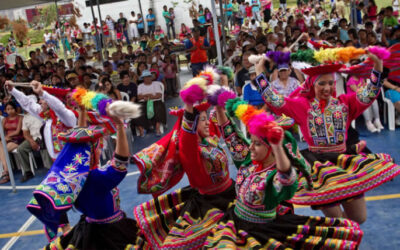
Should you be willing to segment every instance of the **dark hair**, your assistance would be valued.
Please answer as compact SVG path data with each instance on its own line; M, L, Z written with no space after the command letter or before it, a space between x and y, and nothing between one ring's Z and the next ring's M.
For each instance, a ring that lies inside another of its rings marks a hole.
M5 108L8 106L13 106L11 107L15 110L17 110L17 106L15 102L11 101L7 103L6 102Z
M385 8L388 12L389 11L393 12L393 7L391 6L389 6Z
M103 67L108 67L112 64L108 61L105 61L103 64Z
M56 74L52 74L51 79L54 77L58 78L60 81L61 83L62 81L61 77Z
M121 81L126 75L129 76L129 72L125 70L123 71L121 71L120 76Z

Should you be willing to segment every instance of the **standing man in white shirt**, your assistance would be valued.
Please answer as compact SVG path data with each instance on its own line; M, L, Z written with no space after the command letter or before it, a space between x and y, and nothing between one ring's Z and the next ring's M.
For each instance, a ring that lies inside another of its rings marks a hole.
M133 43L135 43L139 41L139 34L137 26L137 20L138 20L134 11L131 11L131 19L129 20L129 24L131 32Z

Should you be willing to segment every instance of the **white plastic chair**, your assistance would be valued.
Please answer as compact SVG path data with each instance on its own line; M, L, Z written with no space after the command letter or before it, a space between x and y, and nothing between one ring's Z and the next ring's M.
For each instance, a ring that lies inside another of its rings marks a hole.
M124 92L120 92L121 96L123 101L130 101L129 95L128 94Z
M391 100L385 97L385 93L383 89L384 88L381 88L383 103L384 101L384 123L385 125L388 121L388 126L390 131L394 131L395 129L395 109L394 105L391 101Z

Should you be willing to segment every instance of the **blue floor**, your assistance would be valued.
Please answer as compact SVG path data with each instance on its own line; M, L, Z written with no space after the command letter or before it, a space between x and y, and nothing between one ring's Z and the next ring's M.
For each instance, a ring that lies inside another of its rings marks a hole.
M364 232L364 236L361 249L400 249L400 215L399 211L400 203L400 199L387 199L389 200L367 201L368 215L368 220L361 226ZM32 190L18 190L15 194L9 190L0 190L0 247L3 247L11 238L1 238L2 234L17 232L20 228L31 216L27 211L25 207L31 198ZM389 153L400 162L400 129L393 131L384 130L379 134L370 134L360 122L357 127L361 134L361 138L366 140L370 149L374 152L382 152ZM129 217L133 217L132 211L133 207L152 198L150 195L139 195L137 192L137 181L138 175L134 174L126 177L119 186L121 193L121 206ZM20 237L10 249L38 249L47 243L46 237L42 234ZM367 196L374 196L400 193L400 177L381 186L367 193ZM154 134L148 134L143 138L135 138L134 144L135 152L157 140ZM38 172L34 178L23 184L19 183L20 175L16 175L17 185L38 185L46 174L46 170L42 168ZM323 215L318 211L314 211L308 208L296 208L296 214L305 215ZM72 209L68 214L71 224L73 225L79 220L80 214ZM25 231L39 230L43 228L41 223L36 219ZM180 104L178 98L166 101L168 106L176 106ZM177 188L189 185L186 177L175 187ZM172 128L176 118L174 117L168 117L168 128ZM138 171L136 165L130 165L127 171L132 172ZM232 164L230 167L232 177L235 178L236 174L236 170Z

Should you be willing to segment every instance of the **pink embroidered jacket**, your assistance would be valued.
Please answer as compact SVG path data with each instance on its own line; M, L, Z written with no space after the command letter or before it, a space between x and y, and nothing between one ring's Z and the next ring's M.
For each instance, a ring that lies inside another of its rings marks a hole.
M343 94L336 98L331 97L322 114L319 106L319 102L316 98L310 99L302 96L290 97L284 97L273 90L269 84L265 82L266 78L261 75L256 79L258 86L258 90L266 103L273 112L279 115L284 114L293 118L300 127L302 133L305 140L309 146L310 151L317 152L342 152L346 151L346 147L347 131L352 121L360 115L363 111L369 107L379 94L381 85L380 72L372 71L371 80L365 87L360 89L357 93Z

